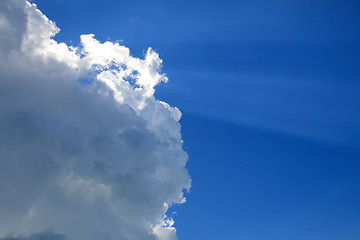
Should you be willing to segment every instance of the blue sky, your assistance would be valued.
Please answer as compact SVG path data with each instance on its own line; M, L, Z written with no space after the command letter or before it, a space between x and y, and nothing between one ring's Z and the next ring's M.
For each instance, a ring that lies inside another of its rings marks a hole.
M178 107L184 113L181 122L185 149L190 157L188 168L193 181L187 203L175 210L179 213L175 218L179 239L275 240L296 239L360 240L360 121L359 42L360 4L356 1L201 1L129 1L107 0L100 1L60 0L37 0L38 7L62 29L56 39L67 43L78 44L80 34L94 33L99 40L119 40L130 49L134 56L142 57L149 46L155 49L164 61L163 71L168 75L170 82L157 87L156 97Z

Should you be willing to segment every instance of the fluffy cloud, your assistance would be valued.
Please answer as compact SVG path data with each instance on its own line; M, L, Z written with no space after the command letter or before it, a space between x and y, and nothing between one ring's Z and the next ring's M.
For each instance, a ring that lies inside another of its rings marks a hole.
M180 111L154 98L154 88L158 83L167 81L166 75L159 73L162 62L157 53L149 49L144 59L133 58L128 48L112 42L99 43L92 35L81 35L81 47L75 47L56 42L52 37L59 31L55 24L39 11L35 5L23 0L1 0L0 5L0 217L0 238L4 240L38 240L42 239L77 240L121 239L128 240L169 240L176 239L176 232L173 226L173 221L165 216L170 205L184 202L183 191L190 189L190 179L186 169L187 155L182 148L179 120L181 116Z

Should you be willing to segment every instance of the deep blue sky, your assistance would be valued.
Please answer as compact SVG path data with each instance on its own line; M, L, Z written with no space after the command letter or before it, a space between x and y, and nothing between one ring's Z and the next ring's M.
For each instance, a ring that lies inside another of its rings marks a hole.
M63 0L37 0L38 7L63 30L55 39L77 45L81 33L94 33L99 40L122 40L135 56L142 56L147 47L152 46L164 60L164 72L170 77L170 82L157 88L157 97L181 109L183 113L182 130L186 150L190 157L188 167L193 180L193 187L186 204L176 209L180 215L175 216L179 240L289 240L360 240L360 69L359 65L360 47L360 3L356 1L313 1L307 0L289 1L273 0L222 1L108 0L97 1Z

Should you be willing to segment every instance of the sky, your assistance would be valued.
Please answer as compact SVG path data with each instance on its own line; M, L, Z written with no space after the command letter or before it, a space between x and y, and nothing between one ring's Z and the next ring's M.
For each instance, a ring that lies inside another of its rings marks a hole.
M65 148L83 139L96 137L93 143L99 156L110 149L109 163L97 163L96 167L102 169L119 155L139 151L136 139L146 139L146 145L134 159L142 158L149 152L157 154L141 165L141 171L130 174L133 178L124 185L105 178L121 170L124 163L131 171L128 161L118 161L119 169L95 177L92 171L82 171L84 162L73 167L74 175L67 174L62 182L74 181L95 188L86 194L85 198L96 198L91 191L109 191L118 183L124 189L148 182L151 177L146 167L161 169L165 172L155 183L150 184L150 192L135 192L132 196L112 197L112 205L135 199L133 212L121 213L120 225L127 221L132 226L109 233L108 240L117 235L127 239L151 239L144 231L144 222L163 227L152 228L157 238L175 239L174 226L179 240L217 239L236 240L320 240L360 240L360 95L359 44L360 4L356 1L260 1L148 1L143 0L125 1L36 0L37 7L62 30L53 38L70 46L83 46L88 55L83 61L64 50L65 58L49 48L40 58L59 57L50 62L36 58L37 74L30 71L28 62L15 64L24 74L46 79L50 76L54 79L70 78L81 83L76 86L45 84L41 81L30 87L35 92L20 91L17 83L11 88L20 96L14 99L5 94L2 101L11 101L14 111L7 111L8 105L2 104L3 118L25 108L28 115L19 117L18 124L37 124L57 117L60 111L70 116L75 111L79 113L74 120L70 117L66 121L49 125L43 133L56 139L66 138L61 133L68 124L79 133L73 141L64 140ZM118 111L111 99L79 93L79 86L92 86L95 76L111 91L113 84L109 76L102 74L113 67L109 61L114 51L123 56L132 55L136 63L121 57L115 60L152 78L149 85L136 76L141 93L116 86L126 105L130 106L137 114L128 108ZM37 239L44 234L57 239L88 236L68 226L50 228L44 222L52 217L47 216L36 226L37 232L26 229L31 225L0 227L0 235L9 233L8 229L17 233L3 238ZM124 152L107 146L108 136L118 126L116 121L104 124L98 114L114 119L135 121L138 132L124 120L121 126L129 133L121 135L123 141L133 143ZM94 209L83 216L95 216L101 219L116 218L105 203L98 210ZM3 56L20 44L10 38L3 37L1 47ZM145 211L142 219L134 218L138 204L143 204L140 198L153 199L151 206L144 206L138 211ZM11 131L1 139L4 145L22 143ZM170 199L177 204L168 210L169 219L161 216L169 209L155 205ZM57 92L59 88L65 89L47 106L39 107L40 103ZM61 101L63 95L84 105L70 107ZM41 49L49 44L30 37L29 43ZM62 196L62 192L43 185L43 192ZM25 53L23 43L20 52L31 60L34 54L30 46ZM101 110L82 111L94 100ZM73 207L80 198L73 195L74 201L67 199L64 208ZM116 225L110 221L103 223L103 229L112 232ZM75 154L76 158L86 158L89 153L85 150ZM181 156L169 165L165 162L176 153ZM181 137L178 109L168 107L157 99L181 110ZM142 110L144 104L150 109L159 108L161 113ZM90 65L95 63L103 67L93 72ZM52 199L45 199L49 209L54 209ZM92 221L84 221L83 229L88 229ZM4 14L20 20L23 15ZM44 31L34 27L35 37ZM34 145L43 143L42 137L37 137ZM2 73L8 72L9 67L3 63ZM9 120L4 120L3 131L8 128ZM53 158L61 158L63 153L55 152ZM0 24L2 32L9 34L7 28ZM113 42L111 46L99 45L106 41ZM97 136L95 131L105 131L104 136ZM71 215L59 217L57 224ZM11 28L21 31L20 23ZM140 64L145 57L148 68ZM117 42L129 49L115 47ZM83 128L75 127L81 119ZM52 89L48 95L43 93L45 89ZM168 150L158 160L166 146ZM169 175L176 175L169 183ZM147 52L150 46L156 52ZM86 132L87 127L97 130ZM3 157L11 153L4 150ZM169 124L158 123L162 119ZM50 149L55 147L46 141ZM16 63L20 56L14 56ZM9 164L8 169L16 169Z

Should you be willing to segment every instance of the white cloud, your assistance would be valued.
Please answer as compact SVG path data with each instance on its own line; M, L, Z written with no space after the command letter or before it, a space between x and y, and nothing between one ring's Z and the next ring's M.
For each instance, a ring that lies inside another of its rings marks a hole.
M177 239L172 219L166 218L165 214L172 203L184 203L183 190L190 188L190 179L186 169L187 155L182 148L179 120L181 116L180 111L154 98L154 88L158 83L167 81L166 75L160 73L162 61L157 54L149 48L144 59L133 58L128 48L112 42L99 43L93 35L81 35L81 47L75 47L56 42L52 37L59 31L55 24L39 11L35 5L23 0L1 0L0 5L0 204L0 239L13 240L65 239L69 240L130 239L152 240Z

